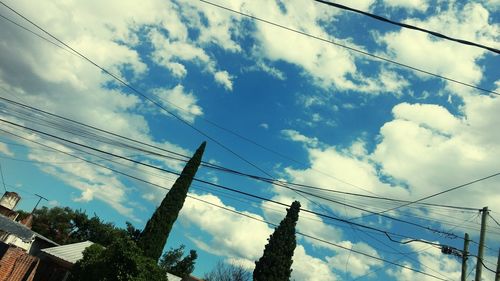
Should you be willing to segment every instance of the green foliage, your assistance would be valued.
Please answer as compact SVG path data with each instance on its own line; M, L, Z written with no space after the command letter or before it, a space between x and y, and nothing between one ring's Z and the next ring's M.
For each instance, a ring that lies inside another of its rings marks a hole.
M207 142L203 142L189 161L184 168L181 174L147 223L138 241L138 246L143 250L145 255L155 260L159 260L173 225L178 216L179 211L182 209L188 190L201 162L202 156Z
M291 266L293 262L292 258L294 250L296 246L295 228L298 218L298 214L300 210L300 204L298 201L294 201L289 209L287 209L287 215L280 223L268 240L269 242L265 247L263 255L256 263L256 266L253 273L254 281L282 281L289 280L292 271Z
M208 273L202 278L206 281L250 281L252 277L251 273L241 265L227 264L223 263L219 261L215 267Z
M118 239L105 248L99 245L95 244L87 248L83 254L83 258L76 263L73 267L71 273L70 281L149 281L154 280L163 281L167 281L166 272L157 265L155 260L142 256L141 251L131 239L126 238L122 239Z
M194 270L194 266L197 258L197 254L195 250L191 250L189 254L183 258L185 246L181 245L180 247L175 249L171 249L167 252L165 252L159 262L159 266L168 272L177 276L181 277L185 277L190 275Z
M46 237L62 245L90 240L91 241L106 246L112 243L118 237L122 238L129 237L136 240L140 231L136 229L129 223L127 223L127 230L117 228L111 223L107 223L103 221L96 215L90 218L84 212L77 210L73 210L68 207L63 208L59 207L50 208L44 207L36 210L33 214L34 218L32 228L32 230L37 232ZM19 220L25 217L28 213L22 212L18 219Z

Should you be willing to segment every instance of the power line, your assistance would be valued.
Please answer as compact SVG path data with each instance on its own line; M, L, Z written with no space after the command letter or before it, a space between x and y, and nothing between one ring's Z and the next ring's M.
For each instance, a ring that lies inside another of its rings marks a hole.
M413 242L419 242L428 244L439 247L442 245L423 240L412 238L403 242L395 240L388 234L400 236L401 235L378 229L357 224L351 222L326 215L311 211L303 208L302 211L308 213L335 220L347 223L350 225L354 225L372 230L381 232L385 234L389 240L401 244L407 244ZM128 174L116 170L89 160L48 146L35 141L30 140L20 136L0 129L2 131L50 148L60 152L77 158L87 162L104 168L128 177L150 184L150 182ZM89 147L87 146L62 139L63 140L77 145L122 159L151 168L154 168L164 172L170 173L175 175L179 175L179 173L172 172L167 170L146 164L121 156ZM235 192L259 199L265 201L271 202L283 206L288 206L286 204L259 196L243 192L206 181L194 178L194 180L200 182L211 185L216 187ZM119 164L123 164L108 159L102 158L105 160ZM100 156L94 155L100 158ZM91 155L93 154L86 152Z
M448 280L436 276L413 268L390 261L356 250L345 247L305 233L297 232L300 235L311 239L320 242L339 248L346 250L348 250L361 255L400 267L431 277L441 280L449 281ZM133 179L165 190L170 190L162 186L137 177L117 170L81 157L49 146L33 140L25 138L10 132L0 129L0 131L16 136L54 150L64 154L68 155L97 166L107 169L111 171ZM277 227L277 225L231 209L188 195L189 198L200 201L225 210L240 214L240 215L266 223ZM269 199L266 200L288 208L288 205L284 203ZM165 170L162 171L178 175L181 175L178 173L172 172ZM315 213L305 209L301 209L302 212ZM209 183L205 181L197 179L193 179L200 182ZM262 197L257 197L260 199L266 199Z
M201 135L205 137L236 157L271 178L273 176L255 164L245 158L229 147L203 131L173 112L169 110L157 101L143 93L119 77L76 50L41 27L14 9L7 5L1 0L0 3L8 9L46 34L76 54L102 71L117 81L121 84L135 93L141 96L156 106L172 116L179 121L194 130ZM300 193L296 193L300 196L321 208L324 208Z
M337 203L370 213L375 213L372 211L368 210L344 203L331 199L320 196L319 195L306 192L291 188L294 191L306 194L332 202ZM455 237L456 235L449 233L443 233L442 231L434 229L430 227L421 225L396 218L391 217L382 215L383 216L387 218L391 219L416 226L421 228L435 232L444 234L449 237ZM283 183L277 183L279 182L269 180L269 184L270 183L277 185L281 185ZM16 102L10 102L15 103L15 104L20 106L23 104L19 104ZM152 152L148 151L143 151L148 153L149 154L153 154ZM30 108L29 106L25 106L33 110L36 110L36 108ZM6 101L10 101L9 100L2 98L0 98ZM74 122L76 122L70 119L67 119L69 121ZM79 123L81 125L86 126L88 126L82 123ZM114 134L116 135L114 136L121 137L123 137L122 136ZM99 131L106 132L108 131L101 130ZM176 159L178 160L185 161L182 159ZM186 157L188 157L180 154L177 154ZM98 128L92 127L96 130ZM208 164L207 167L211 167ZM223 170L228 168L222 168ZM135 140L129 139L133 141Z
M358 254L386 263L399 267L413 271L417 273L425 275L439 280L443 280L448 281L448 279L444 279L434 275L403 265L372 255L340 245L314 236L297 231L296 234L300 235L307 238L345 250ZM253 220L259 221L275 227L278 225L262 219L254 217L250 215L228 208L194 197L189 198L194 199L224 210L231 212L235 214L243 216Z
M38 130L14 123L6 120L0 119L0 121L14 126L50 137L59 140L91 150L95 151L102 154L112 156L116 158L124 160L143 166L175 175L180 175L179 173L173 172L166 169L145 163L132 159L83 144L82 144L69 140ZM418 241L423 243L436 244L416 238L402 235L362 224L352 222L352 221L317 212L305 209L300 209L304 212L312 214L324 218L345 223L349 225L371 230L381 233L387 236L387 238L396 243L405 244ZM288 206L281 202L261 196L242 191L218 184L196 178L192 180L210 185L215 187L258 199L264 201L283 206ZM392 238L391 235L403 237L409 239L407 242L401 242ZM101 158L114 163L121 164L94 154L87 152L85 153ZM2 131L30 141L29 139L14 134L1 129L0 130ZM72 156L80 159L85 159L84 161L91 163L93 163L83 157ZM73 155L60 151L63 153L71 156ZM99 166L107 168L106 166L98 165ZM38 142L34 142L39 144Z
M134 149L156 156L159 156L186 162L189 157L180 153L169 150L141 141L137 140L118 134L81 122L28 105L2 97L0 97L0 101L31 111L57 118L77 125L92 129L105 134L139 144L165 152L176 155L185 159L180 159L146 150L140 149L134 146ZM276 185L282 185L293 186L326 192L335 193L366 198L373 199L383 200L402 203L408 203L412 201L376 196L355 193L335 190L336 189L318 187L305 184L302 184L258 176L217 165L202 161L202 165L208 168L215 169L220 171L261 181ZM467 210L476 211L481 209L479 208L473 208L438 204L428 203L419 203L423 205L463 210ZM36 119L39 125L41 124L38 117Z
M434 194L421 198L417 200L406 203L396 207L392 208L379 212L376 214L380 214L395 210L404 207L408 206L412 204L417 203L443 194L474 184L500 175L500 171L496 173L492 174L463 184L450 188Z
M5 191L6 193L7 191L6 186L4 178L3 171L1 163L0 164L0 173L3 186L3 187Z
M500 223L489 213L488 212L489 217L499 226L500 226Z
M451 82L472 88L477 90L496 95L500 95L500 93L490 90L468 83L460 81L456 79L441 75L416 67L406 64L384 57L374 54L343 44L318 36L310 34L300 30L288 27L284 25L280 24L255 16L245 13L217 4L204 0L199 0L199 1L213 6L230 12L235 13L248 18L268 24L305 36L327 43L350 50L350 51L358 53L374 58L378 60L387 62L422 73L442 79Z
M500 55L500 50L474 42L469 41L444 35L440 33L415 26L399 22L374 14L363 11L356 9L343 5L337 3L321 0L313 0L317 2L334 7L344 10L346 10L367 16L377 20L399 26L400 27L418 31L426 33L434 36L440 38L456 42L462 44L476 47L484 49Z
M171 172L164 169L137 161L124 156L118 155L108 152L86 145L73 141L60 137L54 135L43 131L28 127L12 122L6 120L0 119L0 121L17 127L50 137L51 138L66 142L71 144L83 147L100 153L105 154L141 165L147 166L151 168L157 169L162 171ZM452 233L443 232L443 231L420 225L415 223L392 217L387 215L379 214L375 212L337 201L333 201L339 204L374 214L397 221L428 230L438 233L444 234L446 237L453 238L457 238L458 236ZM301 195L306 194L320 199L332 201L332 200L318 195L288 187L291 190ZM250 195L247 193L241 193L241 191L217 185L218 187L222 188L243 194ZM392 242L399 242L394 240L385 232L384 232ZM337 218L338 219L345 222L352 222L352 220L341 219ZM205 181L199 180L198 181L213 185L215 184ZM420 239L412 239L412 241L420 241ZM259 197L259 199L263 200L263 197ZM312 213L317 215L320 213ZM308 197L302 196L306 199ZM359 226L360 224L356 224Z

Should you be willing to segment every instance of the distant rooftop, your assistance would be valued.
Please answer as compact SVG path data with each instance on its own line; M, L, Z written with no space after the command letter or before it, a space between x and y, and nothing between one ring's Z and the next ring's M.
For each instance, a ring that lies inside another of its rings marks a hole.
M41 251L50 256L52 256L69 263L74 264L79 260L83 258L83 251L88 247L94 244L93 242L89 241L82 242L54 247L42 249Z

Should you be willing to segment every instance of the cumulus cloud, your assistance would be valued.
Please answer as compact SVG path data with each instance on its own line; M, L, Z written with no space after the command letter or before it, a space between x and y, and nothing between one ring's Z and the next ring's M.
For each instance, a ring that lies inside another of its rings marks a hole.
M201 107L197 104L198 100L193 93L186 93L184 88L182 85L178 85L171 89L159 88L153 90L153 94L154 92L162 102L165 107L179 115L185 120L192 122L194 121L196 117L203 115L203 111Z
M485 50L434 38L427 34L406 29L401 29L400 31L377 35L375 39L386 47L388 55L399 62L411 65L439 75L450 77L463 82L473 84L479 83L484 76L478 61L487 54ZM460 9L457 5L451 5L447 10L423 20L417 19L406 19L406 23L444 33L451 36L494 46L500 46L496 39L500 29L498 25L490 23L490 16L488 10L479 3L468 3ZM464 88L451 83L447 85L457 93L463 93ZM420 76L424 78L429 76Z
M403 8L411 11L413 10L417 10L423 12L427 10L429 6L428 1L429 0L383 0L384 5L385 5L392 8Z
M310 147L316 147L320 144L319 143L318 139L314 137L312 138L304 135L295 130L287 129L283 130L281 130L281 133L284 137L293 141L302 143Z
M211 237L208 241L192 237L189 238L200 248L213 254L225 257L229 260L248 266L253 271L254 261L262 256L263 250L269 236L274 230L274 229L263 223L241 216L236 215L210 205L201 203L197 201L188 198L180 214L180 220L184 223L195 226ZM293 256L292 273L292 278L299 280L336 280L334 275L327 261L307 254L304 247L299 244L296 248ZM190 194L190 195L217 205L236 210L234 207L226 205L217 197L211 194L203 195ZM245 214L260 219L265 219L261 216L247 211L241 211ZM273 223L278 223L284 216L284 212L283 215L278 215ZM286 212L284 209L280 211Z
M410 243L408 247L412 250L418 252L417 261L422 264L427 266L420 266L420 270L431 275L436 275L436 273L451 280L456 280L460 279L461 273L461 264L455 257L443 255L439 249L434 247L427 247L427 250L423 251L418 247L422 247L422 243ZM385 271L390 275L399 280L413 281L414 280L435 280L435 278L430 276L426 276L404 268L392 268ZM413 267L415 266L408 262L404 262L404 266Z
M0 143L0 153L1 153L7 156L12 157L14 156L14 153L9 149L8 145L4 143Z

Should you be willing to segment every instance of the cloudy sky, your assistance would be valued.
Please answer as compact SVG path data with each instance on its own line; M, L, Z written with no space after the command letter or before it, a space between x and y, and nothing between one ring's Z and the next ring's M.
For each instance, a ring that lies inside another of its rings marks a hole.
M472 236L471 251L476 254L480 220L478 209L489 205L493 219L500 220L500 177L494 177L433 198L424 202L470 208L465 209L413 204L378 216L374 214L403 204L366 196L414 200L500 172L500 97L500 55L480 48L467 46L398 27L311 1L213 1L220 7L201 1L61 1L2 1L135 89L128 88L7 8L0 4L0 97L52 113L158 147L184 155L191 155L202 141L208 141L204 161L250 174L326 189L321 190L296 187L308 194L203 167L197 173L200 179L285 203L300 200L302 207L335 219L301 211L297 230L331 244L297 235L292 277L296 280L436 280L458 280L462 263L456 256L444 255L432 243L462 248L465 231ZM166 192L176 177L153 168L157 167L179 172L184 162L138 150L113 142L118 139L85 129L0 100L0 159L6 188L24 197L19 207L29 210L37 203L36 193L45 196L44 206L67 206L86 210L120 226L129 220L140 229ZM184 244L200 253L195 274L201 276L219 260L253 268L273 227L219 208L214 204L277 224L285 214L284 207L197 182L191 189L191 196L215 205L188 198L167 247ZM500 49L500 1L361 0L340 2L396 20ZM494 269L500 243L500 226L489 217L485 265ZM4 122L12 122L111 153L135 159L135 163L79 147ZM497 93L490 93L369 57L351 48ZM259 21L221 8L227 8L268 21ZM429 275L423 275L391 264L405 265ZM159 186L152 186L122 175L131 175ZM469 258L469 269L473 269L476 258ZM493 275L485 268L483 276L491 279ZM400 244L413 238L425 241ZM390 241L384 231L392 234Z

